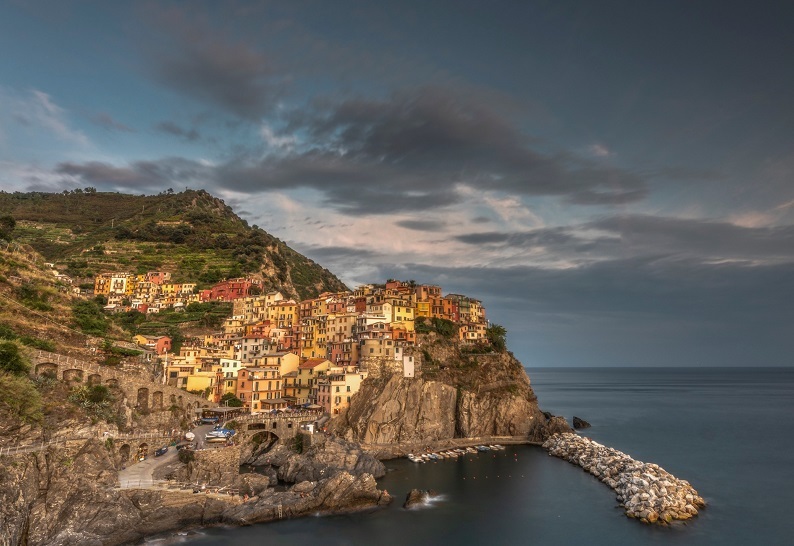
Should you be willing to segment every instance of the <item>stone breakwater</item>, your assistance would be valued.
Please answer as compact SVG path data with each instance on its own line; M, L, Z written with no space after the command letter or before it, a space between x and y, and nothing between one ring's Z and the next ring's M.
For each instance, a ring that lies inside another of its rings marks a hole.
M688 482L677 478L655 464L638 461L619 451L573 433L565 433L552 436L542 445L550 454L579 466L612 488L617 494L617 498L629 518L636 518L645 523L656 523L665 524L677 520L687 520L698 514L698 509L705 507L705 501Z

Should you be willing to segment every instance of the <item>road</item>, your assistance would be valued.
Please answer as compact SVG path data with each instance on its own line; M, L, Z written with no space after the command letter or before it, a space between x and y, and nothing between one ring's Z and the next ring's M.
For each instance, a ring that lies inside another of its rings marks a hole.
M150 455L143 461L130 464L124 469L120 470L118 475L121 488L144 488L154 486L153 474L156 469L164 465L174 461L177 456L177 451L175 447L171 446L166 454L159 457L153 457L154 450L160 447L160 445L150 445ZM205 447L204 437L206 433L213 429L214 425L201 425L194 428L192 431L195 435L195 442L198 449Z

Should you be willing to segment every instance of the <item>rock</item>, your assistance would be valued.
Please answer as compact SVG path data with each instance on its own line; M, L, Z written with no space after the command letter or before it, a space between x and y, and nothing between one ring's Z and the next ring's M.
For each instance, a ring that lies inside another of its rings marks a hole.
M596 475L615 476L601 480L612 487L628 516L650 524L654 523L665 524L677 519L686 520L698 514L696 506L705 507L705 502L687 481L678 479L657 465L637 461L623 453L573 433L565 433L555 435L546 440L543 445L550 455L556 456L578 465Z
M404 508L411 508L419 504L424 504L428 498L427 491L418 489L412 489L407 495L405 501L403 505Z
M588 422L574 415L573 420L573 425L574 429L581 429L590 428L591 424Z
M360 446L339 438L329 438L324 444L310 447L304 454L292 453L278 469L278 478L284 481L294 483L302 481L318 481L331 476L340 471L344 471L356 476L369 474L378 478L385 475L385 467L381 462L362 450Z
M370 372L370 376L362 382L358 395L352 398L349 408L330 422L329 429L338 435L368 445L392 445L390 456L404 455L426 445L462 437L516 436L540 442L555 432L572 431L566 423L544 415L540 410L523 366L511 355L507 353L476 357L461 355L457 343L429 334L423 338L420 361L425 353L441 365L442 370L431 378L420 374L413 378L404 378L401 373Z

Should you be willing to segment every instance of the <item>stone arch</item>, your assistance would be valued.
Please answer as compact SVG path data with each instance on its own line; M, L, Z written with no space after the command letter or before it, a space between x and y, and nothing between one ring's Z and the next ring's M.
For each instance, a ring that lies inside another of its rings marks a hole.
M178 395L177 398L177 404L181 407L183 407L183 397L180 395Z
M262 422L260 423L250 423L248 426L248 430L266 430L267 428L267 423Z
M176 399L176 395L171 393L169 397L170 405L176 405L177 400Z
M57 378L58 367L56 364L49 362L44 362L36 365L35 370L35 374L39 376L48 376Z
M106 386L110 387L111 388L117 388L119 387L119 383L118 379L114 378L110 378L105 381Z
M256 433L252 436L252 440L255 445L265 445L266 447L263 451L269 450L272 446L274 444L280 440L279 436L273 432L268 430Z
M125 443L125 444L121 445L119 449L119 455L122 463L123 463L129 460L130 456L130 452L131 448L130 445Z
M137 403L136 401L137 406L143 409L149 409L149 389L145 387L139 387L137 394Z
M272 423L272 427L271 428L273 429L277 429L278 425L277 421L273 421Z
M82 369L77 368L73 368L64 370L62 377L64 381L71 384L75 383L82 382L84 377L84 373Z
M102 383L102 379L101 375L97 374L90 374L87 379L88 385L101 385Z
M163 395L162 391L156 391L152 393L152 398L151 405L152 409L163 410Z
M186 409L189 413L193 408L193 407L192 403L188 403L186 407Z
M147 442L143 442L138 445L136 456L136 462L145 459L149 454L149 446Z

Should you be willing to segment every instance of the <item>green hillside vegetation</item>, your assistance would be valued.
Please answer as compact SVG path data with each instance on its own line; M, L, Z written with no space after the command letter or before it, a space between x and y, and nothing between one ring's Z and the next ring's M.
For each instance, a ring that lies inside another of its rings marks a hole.
M236 215L223 201L202 190L189 190L179 193L168 191L158 195L142 196L103 192L89 188L59 193L21 192L0 192L0 218L9 218L5 223L13 228L13 239L18 243L30 245L60 270L86 285L98 273L117 271L140 273L153 270L170 271L174 282L198 282L200 287L207 287L223 279L249 275L262 279L266 289L279 290L289 296L305 299L326 291L345 290L344 284L331 273L256 226L250 226Z

